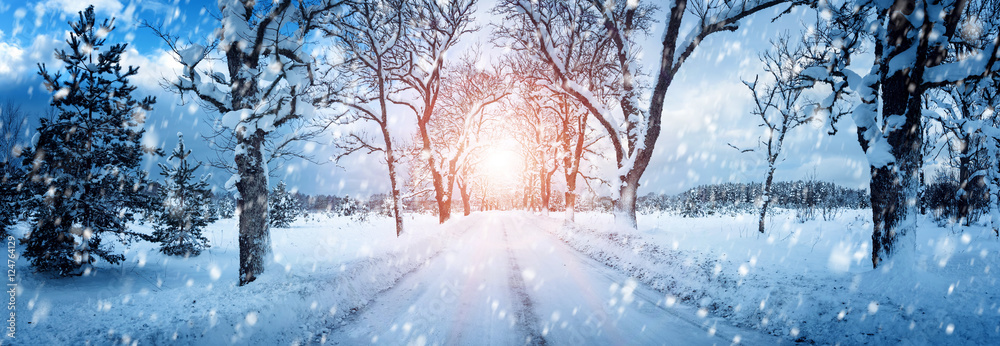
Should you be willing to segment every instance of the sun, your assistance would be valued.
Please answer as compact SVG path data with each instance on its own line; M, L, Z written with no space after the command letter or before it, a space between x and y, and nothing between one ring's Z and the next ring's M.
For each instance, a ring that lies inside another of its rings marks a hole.
M514 167L520 165L520 160L515 153L510 150L503 149L489 152L484 159L484 168L490 175L506 173L512 173L515 171Z
M517 141L509 138L504 138L491 141L480 153L478 157L478 161L475 165L478 177L480 179L493 190L498 189L502 189L519 186L525 167L521 144Z
M518 178L520 173L523 169L523 162L518 154L509 148L494 148L484 154L480 173L494 185L507 185L512 183Z
M500 209L505 208L504 204L517 200L516 196L523 186L523 182L525 166L523 157L516 150L518 146L505 146L495 142L493 146L489 147L478 157L478 161L475 165L475 172L478 187L483 200L485 210Z

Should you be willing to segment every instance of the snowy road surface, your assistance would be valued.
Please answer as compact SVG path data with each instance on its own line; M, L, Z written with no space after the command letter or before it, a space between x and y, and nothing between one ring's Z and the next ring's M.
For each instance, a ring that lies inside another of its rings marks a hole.
M421 269L405 277L393 288L376 297L374 301L333 330L327 341L348 344L463 344L492 345L533 344L660 344L683 345L743 343L756 344L776 342L767 336L729 326L723 321L679 304L619 273L573 250L550 233L547 228L561 226L558 221L524 213L489 213L439 256L433 258Z

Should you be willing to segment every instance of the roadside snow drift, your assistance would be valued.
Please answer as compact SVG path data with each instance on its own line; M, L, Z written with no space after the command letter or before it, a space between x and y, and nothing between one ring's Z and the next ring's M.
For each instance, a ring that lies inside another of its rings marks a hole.
M990 229L979 227L940 227L928 219L921 219L913 258L897 260L896 268L871 269L871 210L847 211L830 221L813 220L802 223L794 222L793 212L776 213L766 234L756 233L757 218L750 216L717 216L690 218L666 214L643 215L639 219L639 232L616 230L611 216L600 214L577 215L577 223L556 229L555 234L576 249L616 269L661 292L666 300L693 305L708 315L723 317L738 326L754 328L792 341L825 344L960 344L980 345L1000 343L1000 288L997 271L1000 266L1000 242Z

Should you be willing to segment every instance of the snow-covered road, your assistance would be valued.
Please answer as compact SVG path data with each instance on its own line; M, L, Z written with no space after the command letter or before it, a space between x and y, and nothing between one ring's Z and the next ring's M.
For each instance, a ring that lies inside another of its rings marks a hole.
M376 297L374 301L333 329L326 339L334 343L445 344L509 345L514 344L685 344L774 343L772 339L754 332L729 326L723 321L674 302L629 278L575 251L550 233L550 228L560 227L560 221L523 213L495 212L484 215L439 256L433 258L420 269L404 278L393 288Z

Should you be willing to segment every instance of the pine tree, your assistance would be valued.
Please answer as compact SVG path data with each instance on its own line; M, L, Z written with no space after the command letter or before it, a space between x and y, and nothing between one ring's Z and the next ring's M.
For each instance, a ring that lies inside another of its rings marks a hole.
M270 226L275 227L289 227L292 222L301 214L301 209L300 204L293 194L289 193L284 182L280 182L269 194L269 203L271 208L270 219Z
M11 163L7 161L0 161L0 237L6 241L8 237L10 228L17 223L18 205L20 202L17 185L20 171Z
M219 218L227 219L235 217L236 207L236 202L235 198L228 193L217 193L215 197L215 203L217 210L217 214Z
M13 167L12 163L5 161L0 161L0 235L5 241L8 237L10 228L16 223L17 213L17 203L19 202L16 183L19 171Z
M154 211L155 224L153 238L161 244L160 252L169 255L196 256L204 249L209 247L208 241L202 234L203 228L218 219L210 213L212 196L207 179L211 176L205 175L195 181L194 172L202 166L201 161L192 166L188 158L192 152L184 146L183 135L179 133L177 146L167 161L178 160L171 165L159 164L165 180L157 195L162 204L160 208Z
M146 112L152 109L156 98L148 97L138 101L133 95L136 87L129 83L129 78L137 74L138 67L123 68L120 63L126 44L105 45L105 38L113 28L114 20L104 20L99 27L95 25L94 7L79 13L79 21L70 23L71 29L67 42L70 51L57 49L55 55L64 65L61 72L50 73L42 63L38 67L47 89L53 93L51 104L56 114L48 119L42 119L37 130L37 141L24 160L32 168L26 181L31 224L24 254L36 269L66 275L84 275L98 258L114 264L123 261L124 255L116 253L111 245L102 241L109 235L126 242L146 236L129 230L129 223L136 219L134 212L148 209L150 200L143 192L147 184L147 173L139 169L144 150L141 140Z

